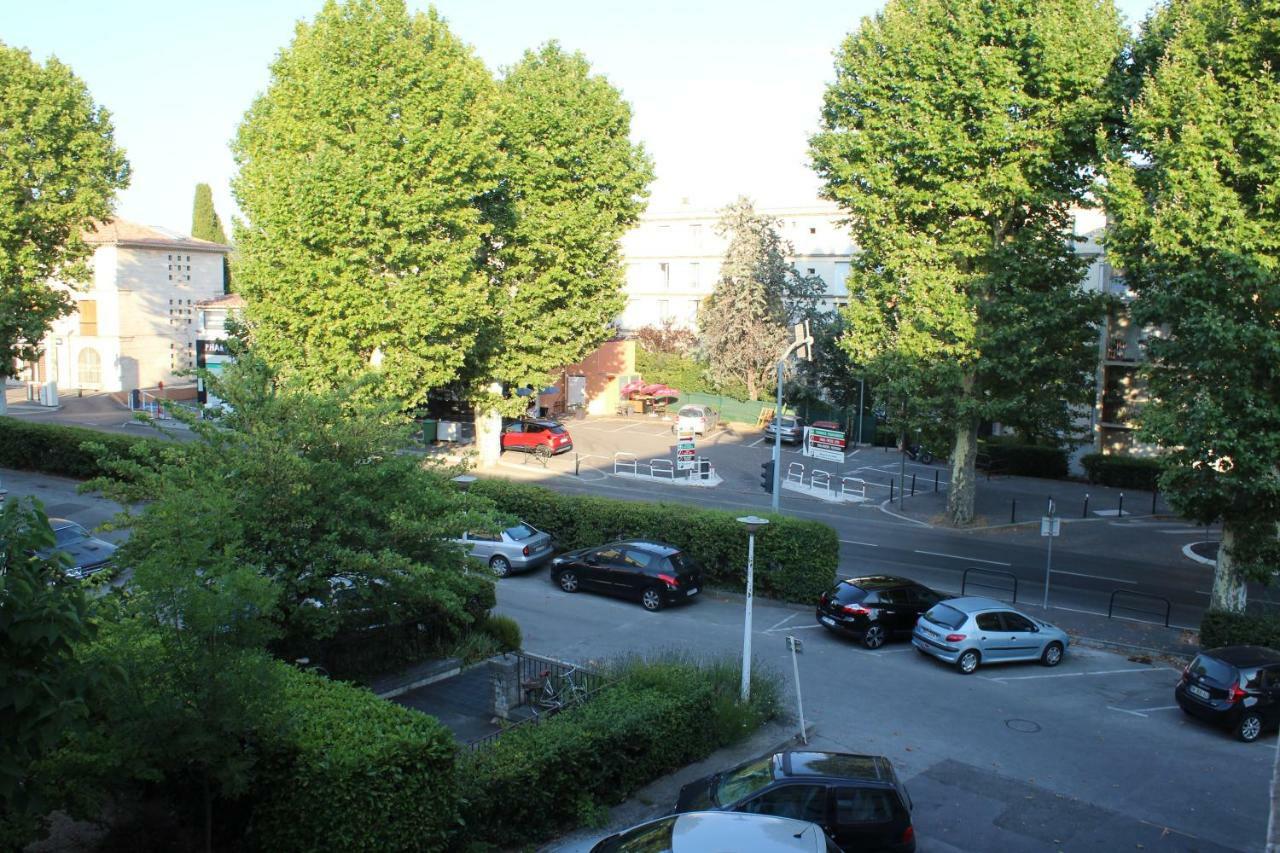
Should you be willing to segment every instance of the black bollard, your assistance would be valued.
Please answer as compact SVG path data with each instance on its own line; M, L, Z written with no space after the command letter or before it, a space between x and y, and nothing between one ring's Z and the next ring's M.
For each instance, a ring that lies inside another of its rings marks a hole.
M1153 488L1152 500L1151 513L1154 516L1156 512L1158 493L1158 489Z
M1117 518L1123 517L1123 508L1124 494L1122 491L1119 495L1118 507L1117 514Z
M895 481L892 477L890 480L890 498L889 503L892 504L894 500L894 485Z
M1011 501L1011 509L1010 522L1011 524L1015 523L1016 515L1016 499Z
M914 497L915 492L916 488L916 475L914 472L912 475L910 496Z
M935 490L934 488L935 493L939 491L939 472L935 470Z
M1086 493L1083 505L1082 518L1087 518L1088 516L1089 495L1090 494Z

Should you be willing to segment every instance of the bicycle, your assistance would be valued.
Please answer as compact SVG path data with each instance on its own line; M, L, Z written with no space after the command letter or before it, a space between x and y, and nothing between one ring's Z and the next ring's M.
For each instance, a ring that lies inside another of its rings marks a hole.
M538 708L557 710L584 701L587 693L586 689L575 680L574 674L578 672L577 667L572 667L556 679L549 668L540 673L540 681L534 682L526 688L529 695L527 702L536 712Z

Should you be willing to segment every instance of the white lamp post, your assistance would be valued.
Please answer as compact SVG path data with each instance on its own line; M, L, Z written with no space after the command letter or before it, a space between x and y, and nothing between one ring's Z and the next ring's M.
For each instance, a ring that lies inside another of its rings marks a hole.
M754 568L754 546L755 532L770 522L766 519L752 515L736 519L745 526L749 535L746 587L741 689L740 696L745 703L750 697L750 681Z
M470 486L477 481L477 476L466 474L461 474L450 479L459 487L464 494L468 491Z

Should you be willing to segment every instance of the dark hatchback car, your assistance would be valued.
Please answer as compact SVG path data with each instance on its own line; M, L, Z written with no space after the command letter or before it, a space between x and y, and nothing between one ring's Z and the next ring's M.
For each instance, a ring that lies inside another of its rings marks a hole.
M1275 728L1280 721L1280 651L1258 646L1237 646L1219 648L1202 652L1185 668L1175 691L1175 699L1184 712L1232 731L1236 737L1245 742L1254 742L1265 730Z
M847 851L891 851L895 853L912 853L916 847L911 815L912 804L904 785L900 782L889 760L883 757L840 753L789 751L748 762L729 771L709 776L681 788L675 810L680 812L715 809L789 817L818 824L838 846Z
M935 604L947 597L909 579L889 576L870 576L844 580L820 597L816 610L817 621L828 629L860 639L868 649L880 648L888 638L910 636L919 617Z
M637 600L648 610L655 611L672 604L689 600L702 590L702 574L692 559L673 546L656 542L628 540L568 552L553 559L551 563L551 578L565 592L591 591Z
M79 579L85 578L108 567L117 549L114 544L93 536L80 524L64 518L50 518L49 523L55 535L56 543L54 547L37 552L43 557L49 557L58 551L69 555L71 561L65 570L68 576Z

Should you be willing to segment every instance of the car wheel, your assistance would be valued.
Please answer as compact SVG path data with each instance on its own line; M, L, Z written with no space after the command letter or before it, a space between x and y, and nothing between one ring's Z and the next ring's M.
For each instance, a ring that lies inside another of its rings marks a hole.
M571 593L577 592L579 588L579 581L574 571L563 571L557 577L557 583L564 592Z
M886 637L884 628L878 624L872 623L866 630L863 637L863 643L866 648L874 650L879 648L884 644Z
M956 665L960 673L968 675L973 673L978 669L980 661L980 654L975 650L970 649L962 653L958 659Z
M1261 734L1263 725L1262 717L1255 712L1248 712L1241 719L1235 730L1236 737L1240 740L1249 743L1256 741Z
M1051 667L1057 666L1063 660L1063 648L1061 644L1057 642L1051 642L1044 650L1041 657L1041 662L1044 666Z
M511 564L506 558L500 555L495 555L489 562L490 569L496 577L503 578L507 577L510 573L511 569Z
M643 607L650 612L656 612L662 608L662 600L661 595L656 587L649 587L642 593L641 602Z
M926 465L930 465L934 462L934 457L932 453L925 451L920 456L920 462Z

